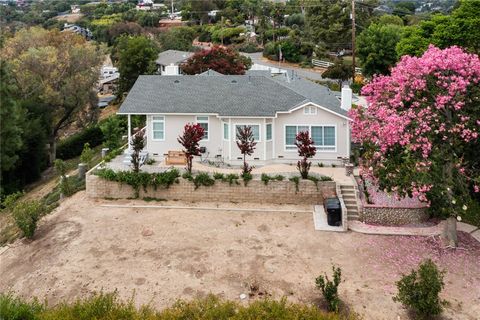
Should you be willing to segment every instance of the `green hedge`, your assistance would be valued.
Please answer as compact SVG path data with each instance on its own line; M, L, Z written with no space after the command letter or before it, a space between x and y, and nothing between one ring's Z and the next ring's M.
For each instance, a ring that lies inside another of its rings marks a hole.
M288 303L285 298L279 301L269 299L259 300L246 305L234 301L222 300L211 294L204 298L187 301L178 301L172 306L161 311L156 310L148 305L137 308L133 300L121 301L116 293L99 293L85 299L75 301L71 303L63 303L53 306L41 303L37 300L29 302L9 294L0 294L0 312L2 319L13 320L107 320L115 319L132 320L146 319L153 320L178 320L182 319L223 320L264 319L287 320L301 319L306 320L349 320L360 319L355 315L339 315L322 311L313 305Z
M89 143L92 148L100 145L103 141L104 137L102 131L99 126L94 126L86 128L82 131L67 138L63 140L58 144L56 152L56 158L66 160L76 157L80 155L83 149L85 143Z

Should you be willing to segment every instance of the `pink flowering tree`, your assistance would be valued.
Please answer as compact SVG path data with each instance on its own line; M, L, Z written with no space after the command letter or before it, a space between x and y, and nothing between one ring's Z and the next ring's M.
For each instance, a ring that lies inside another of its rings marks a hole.
M446 235L452 245L456 245L456 219L466 213L470 206L479 201L480 169L480 61L477 55L468 53L458 47L452 47L443 50L432 46L420 57L404 56L392 70L390 76L376 76L361 92L367 96L368 108L355 108L350 111L350 116L353 120L352 127L352 140L363 145L362 174L370 177L377 183L380 189L396 193L402 196L414 196L429 204L432 214L442 217L448 217Z

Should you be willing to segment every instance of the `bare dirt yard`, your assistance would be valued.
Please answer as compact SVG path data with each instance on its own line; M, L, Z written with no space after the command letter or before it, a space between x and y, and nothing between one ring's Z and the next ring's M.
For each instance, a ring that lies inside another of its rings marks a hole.
M317 304L319 295L314 286L314 278L324 272L331 273L331 263L342 267L343 282L340 287L340 295L344 302L367 319L407 319L407 313L392 298L396 291L395 282L402 272L408 272L424 258L430 257L447 271L443 297L450 302L443 319L477 319L480 312L480 245L468 235L460 233L460 250L443 249L438 239L431 238L367 235L355 233L333 233L314 231L312 216L310 207L280 206L276 208L293 212L267 212L185 209L135 208L106 207L101 205L135 204L140 205L186 205L179 202L112 201L88 199L82 191L67 200L53 213L42 220L34 240L18 240L0 255L0 291L12 290L25 297L46 298L51 303L85 296L94 291L118 291L121 297L130 298L133 294L137 303L149 303L160 308L170 305L178 298L190 299L210 292L225 298L238 300L241 293L249 294L249 285L258 284L259 291L276 299L286 295L289 300ZM236 206L247 209L260 206L235 204L220 204L220 208ZM196 202L193 206L208 206Z

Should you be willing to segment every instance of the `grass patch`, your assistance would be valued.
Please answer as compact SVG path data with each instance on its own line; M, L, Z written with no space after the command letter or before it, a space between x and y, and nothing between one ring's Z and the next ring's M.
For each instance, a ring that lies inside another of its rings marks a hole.
M341 315L323 312L313 305L288 303L285 298L278 301L267 299L254 301L246 306L234 301L222 300L211 294L204 298L189 301L179 300L169 308L159 311L148 305L144 305L139 308L135 306L133 299L123 301L118 298L118 293L113 293L98 293L88 298L78 300L72 303L62 303L52 307L34 300L29 302L18 298L10 294L0 294L0 313L4 319L15 320L88 320L92 319L101 320L109 320L113 319L132 320L142 319L149 320L179 320L183 319L218 320L266 319L285 320L301 319L306 320L349 320L360 319L355 315Z

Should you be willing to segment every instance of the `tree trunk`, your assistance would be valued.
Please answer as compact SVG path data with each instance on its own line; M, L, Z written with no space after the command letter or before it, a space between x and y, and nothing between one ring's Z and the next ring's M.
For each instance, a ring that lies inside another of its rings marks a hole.
M49 151L48 149L49 157L49 161L48 165L51 166L53 166L56 159L56 138L57 137L53 136L51 138L50 136L49 147Z
M447 241L449 247L457 247L458 243L457 232L457 221L455 217L450 217L446 219L446 222L445 227L442 234L443 238Z

